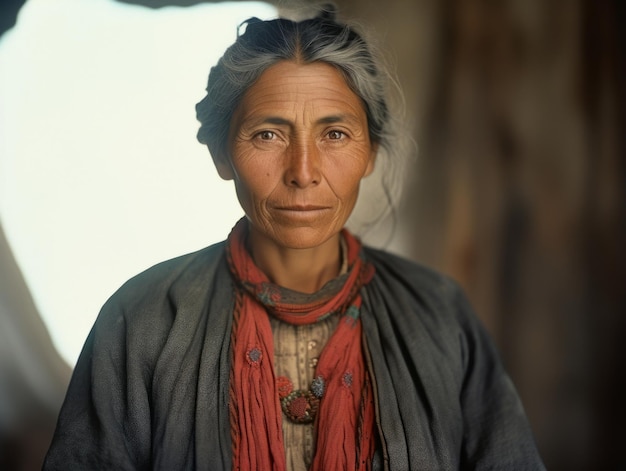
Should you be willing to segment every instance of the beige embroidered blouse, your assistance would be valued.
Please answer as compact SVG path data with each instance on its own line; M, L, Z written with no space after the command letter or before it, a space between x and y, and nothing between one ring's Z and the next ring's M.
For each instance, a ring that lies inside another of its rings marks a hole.
M315 367L322 350L338 324L339 316L332 316L320 322L308 325L296 326L271 318L274 342L276 375L290 377L295 389L308 389L315 375ZM293 471L306 471L311 464L315 448L315 437L313 424L299 424L292 422L283 415L283 435L286 457L287 469Z
M315 376L315 369L319 357L324 347L332 335L339 322L339 316L335 315L314 324L296 326L281 321L270 315L270 322L273 334L274 348L274 361L276 376L285 376L291 379L295 389L308 389ZM313 424L296 424L283 415L283 437L288 471L305 471L309 469L314 455L316 439ZM347 273L347 257L345 244L342 238L342 264L339 276Z

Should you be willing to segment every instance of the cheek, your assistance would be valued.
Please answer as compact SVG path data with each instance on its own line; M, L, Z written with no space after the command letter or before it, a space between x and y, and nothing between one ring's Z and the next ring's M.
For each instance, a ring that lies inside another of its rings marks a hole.
M249 207L254 206L258 206L272 194L275 186L267 169L260 168L257 166L252 167L245 166L235 169L236 173L235 182L236 189L241 203Z
M231 160L235 175L235 181L238 192L244 194L260 196L267 194L269 185L271 186L270 180L269 159L265 158L253 149L235 146L232 155Z
M364 153L360 152L354 152L352 153L345 153L332 160L337 163L330 167L327 176L330 185L336 195L343 199L357 198L361 180L368 175L370 159L364 157Z

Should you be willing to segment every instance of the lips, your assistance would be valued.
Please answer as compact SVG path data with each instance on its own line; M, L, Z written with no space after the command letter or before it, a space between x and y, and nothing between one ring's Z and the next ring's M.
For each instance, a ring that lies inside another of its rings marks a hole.
M283 224L303 224L307 225L324 220L332 213L332 206L313 204L297 204L295 205L275 206L273 212L273 218L275 222Z
M289 206L282 206L276 207L277 210L286 211L295 211L299 212L316 211L324 210L329 208L328 206L316 205L293 205Z

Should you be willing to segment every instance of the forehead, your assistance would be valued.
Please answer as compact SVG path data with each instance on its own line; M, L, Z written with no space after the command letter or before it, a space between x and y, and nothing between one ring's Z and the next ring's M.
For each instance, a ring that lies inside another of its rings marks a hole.
M237 109L236 115L247 115L264 114L269 111L278 112L292 112L304 110L308 113L318 114L331 113L349 114L359 118L365 118L365 112L361 99L351 90L340 71L331 65L320 62L301 64L290 61L281 61L268 68L250 88L245 93Z

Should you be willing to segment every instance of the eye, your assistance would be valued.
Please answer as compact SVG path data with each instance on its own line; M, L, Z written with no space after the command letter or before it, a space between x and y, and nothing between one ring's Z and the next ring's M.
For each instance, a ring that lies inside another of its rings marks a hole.
M277 136L274 132L266 130L260 132L255 135L258 139L265 141L269 141L274 139Z
M331 130L327 135L329 139L334 140L340 140L346 136L344 132L337 130Z

